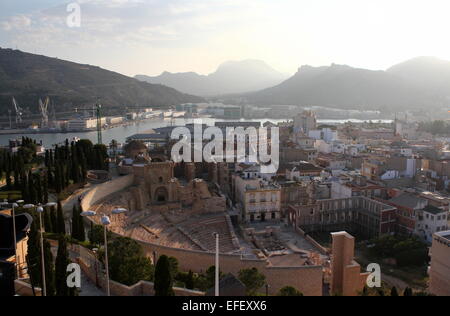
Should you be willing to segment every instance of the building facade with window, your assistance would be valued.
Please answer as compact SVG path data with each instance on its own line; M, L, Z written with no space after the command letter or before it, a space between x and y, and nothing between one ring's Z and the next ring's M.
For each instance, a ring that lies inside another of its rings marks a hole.
M249 179L239 175L237 175L234 180L236 201L239 206L241 213L241 219L246 222L254 222L259 221L263 222L268 221L278 221L281 217L281 189L278 185L259 178L253 178Z

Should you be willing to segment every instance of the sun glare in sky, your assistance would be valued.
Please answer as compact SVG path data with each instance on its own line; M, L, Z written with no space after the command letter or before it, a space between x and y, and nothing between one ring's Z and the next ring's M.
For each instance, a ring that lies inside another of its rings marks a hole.
M303 64L318 66L336 63L371 69L385 69L399 62L418 56L433 56L450 60L450 43L448 39L450 2L446 0L380 0L376 1L360 0L125 0L79 0L81 11L81 28L68 28L65 22L69 13L66 9L69 2L56 0L31 1L25 0L2 0L0 4L0 46L13 48L79 62L94 64L129 75L142 74L155 75L165 71L177 72L194 71L205 74L214 71L220 63L228 60L259 59L263 60L282 72L293 73Z

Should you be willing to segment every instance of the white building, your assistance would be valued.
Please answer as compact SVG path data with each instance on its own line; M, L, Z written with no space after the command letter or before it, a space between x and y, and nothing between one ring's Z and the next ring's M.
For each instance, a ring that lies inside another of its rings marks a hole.
M85 130L96 129L97 127L97 119L95 118L90 118L86 119L77 119L69 120L67 123L67 129L76 131L81 130ZM106 124L106 118L102 118L101 120L101 124L102 126Z
M310 130L308 136L317 140L323 140L326 142L332 142L338 140L338 131L331 128L324 128L320 130Z
M236 201L241 209L242 220L249 222L253 222L258 221L262 222L279 220L281 217L281 188L274 184L261 179L256 178L246 179L242 176L236 175L234 179Z
M122 117L108 117L106 118L107 124L112 125L114 125L122 123L124 120L124 118Z
M431 244L433 240L433 235L436 233L448 230L448 211L429 205L428 205L418 214L415 234L417 235Z

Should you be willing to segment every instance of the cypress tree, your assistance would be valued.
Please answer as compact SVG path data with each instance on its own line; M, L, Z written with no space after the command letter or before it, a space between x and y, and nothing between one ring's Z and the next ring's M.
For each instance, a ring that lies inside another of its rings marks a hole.
M170 264L169 260L167 256L163 255L159 259L156 266L155 273L155 282L154 284L155 296L174 296L173 287L173 280L170 269Z
M59 239L58 250L56 259L55 264L55 280L56 296L69 296L70 292L67 286L67 278L68 274L67 271L67 267L70 263L69 257L67 249L67 242L65 237L61 235Z
M55 233L59 233L58 230L58 224L57 215L55 207L51 207L49 210L51 222L52 228L52 232Z
M39 175L35 175L35 179L34 183L36 188L36 195L37 195L36 199L37 203L43 203L44 200L43 195L43 189L42 185L41 176Z
M81 154L82 158L81 157L81 162L80 166L81 170L81 178L84 183L86 181L87 173L87 161L85 156L82 152Z
M28 180L26 176L25 172L22 172L22 179L21 183L22 189L21 187L22 199L27 203L31 203L30 199L29 190Z
M411 288L407 287L404 291L403 297L404 296L413 296L413 292Z
M35 287L41 287L42 283L41 266L41 253L39 229L39 225L37 221L33 220L32 224L28 233L28 242L27 244L28 248L28 252L26 258L28 270L28 273L30 277L31 284L33 288L33 292Z
M70 184L70 164L68 160L67 160L64 165L65 179L65 188L67 188Z
M192 270L190 270L187 276L187 278L185 284L186 288L192 290L194 289L194 276Z
M45 204L49 202L49 198L48 185L48 181L47 176L44 176L43 183L43 197L42 195L43 203Z
M7 168L6 175L6 186L8 190L11 190L12 188L11 171L8 169Z
M78 218L79 224L78 222L78 227L79 233L78 231L79 238L78 240L82 242L84 242L86 239L85 227L84 223L84 219L81 215L81 214L83 211L82 207L83 206L79 205L78 210Z
M51 212L51 210L47 210L49 209L45 210L42 217L43 217L44 223L43 222L44 226L46 232L50 233L54 232L54 229L52 224L53 222Z
M6 169L6 185L8 190L11 190L12 188L11 172L12 172L11 168L12 164L11 161L11 157L10 153L7 154Z
M44 240L44 252L45 264L46 280L47 296L54 296L55 294L55 274L54 259L51 251L51 247L50 243L46 240Z
M396 287L393 287L391 290L391 296L399 296L399 294Z
M61 170L61 166L58 164L56 164L55 169L55 175L54 179L55 185L55 190L58 194L62 192L62 187Z
M36 186L35 186L32 172L30 169L28 176L29 195L29 199L31 204L36 204L38 203L37 198Z
M46 150L45 153L45 159L44 163L45 167L49 168L50 164L49 151L50 150Z
M58 201L57 212L57 233L64 235L66 234L66 230L65 223L64 214L62 206L61 201Z

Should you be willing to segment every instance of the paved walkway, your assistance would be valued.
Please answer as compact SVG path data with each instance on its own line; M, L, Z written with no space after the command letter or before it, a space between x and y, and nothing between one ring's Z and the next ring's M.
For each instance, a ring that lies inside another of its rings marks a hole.
M81 281L81 290L79 294L79 296L106 296L106 293L105 293L101 290L95 286L95 284L91 282L89 278L83 273L82 272Z
M383 281L387 284L392 287L396 287L401 293L409 286L407 283L402 280L392 276L388 275L382 273L382 281Z

